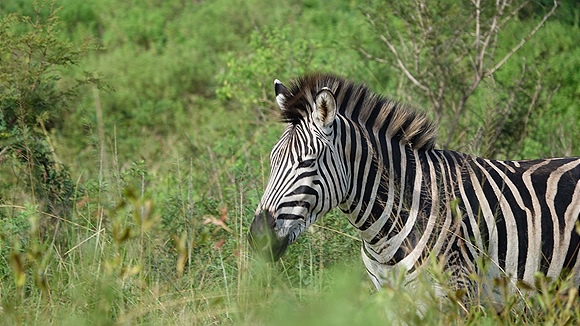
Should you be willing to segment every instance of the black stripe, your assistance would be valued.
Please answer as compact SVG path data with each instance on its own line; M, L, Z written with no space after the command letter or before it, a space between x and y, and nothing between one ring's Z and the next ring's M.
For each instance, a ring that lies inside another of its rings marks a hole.
M303 221L304 217L303 216L292 214L278 214L277 219L282 220L297 220L302 219Z
M563 174L558 182L557 191L554 198L555 204L555 208L558 218L559 226L560 230L564 230L566 222L565 219L565 212L569 205L567 205L573 201L573 196L577 181L579 172L578 168L567 171Z
M306 201L286 201L288 202L283 202L278 205L277 210L287 207L304 207L308 209L310 208L310 203Z
M580 247L580 236L574 227L572 230L572 234L570 240L570 242L563 267L572 270L574 267L578 258L579 251Z
M546 202L546 196L547 180L551 173L546 173L545 169L539 168L532 175L532 185L534 188L536 196L540 199L539 202L541 209L541 228L542 232L541 237L542 258L540 264L540 271L545 274L548 271L554 248L553 225L551 214Z
M480 173L482 177L481 185L485 198L491 209L494 217L498 236L498 263L501 269L505 270L507 254L507 242L508 232L505 219L501 210L499 203L498 194L496 194L490 183L484 175ZM478 163L485 168L486 163L480 158L474 158ZM474 164L474 171L479 167Z
M298 195L302 194L311 195L318 195L318 193L316 190L309 186L305 185L302 185L298 187L288 195Z
M506 224L506 236L505 241L499 241L507 243L507 239L508 233L510 238L517 237L518 247L518 259L517 278L522 279L524 274L527 255L528 242L527 219L526 212L520 208L510 188L508 187L506 177L507 177L510 182L514 176L512 173L505 174L507 171L503 171L505 175L501 175L489 165L493 164L500 169L507 169L495 161L492 161L485 165L487 171L500 189L501 195L508 204L509 202L509 207L514 217L516 225L516 230L508 230ZM525 188L522 188L523 192L525 192Z

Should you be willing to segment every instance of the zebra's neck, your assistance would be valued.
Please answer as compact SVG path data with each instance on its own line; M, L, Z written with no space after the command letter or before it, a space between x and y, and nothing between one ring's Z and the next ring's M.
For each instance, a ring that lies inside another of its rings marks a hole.
M444 151L430 150L413 150L410 145L404 144L397 140L385 137L381 138L376 135L365 135L365 137L357 137L361 143L355 145L356 149L352 154L356 159L350 159L350 182L347 199L340 207L349 217L350 222L358 229L362 237L367 254L386 264L392 264L407 258L414 264L422 253L412 254L412 250L420 243L441 247L445 244L438 243L432 235L442 228L450 228L452 219L451 213L443 214L444 207L449 207L451 199L447 194L452 193L453 186L449 181L439 177L444 166L449 166L445 161L452 158Z

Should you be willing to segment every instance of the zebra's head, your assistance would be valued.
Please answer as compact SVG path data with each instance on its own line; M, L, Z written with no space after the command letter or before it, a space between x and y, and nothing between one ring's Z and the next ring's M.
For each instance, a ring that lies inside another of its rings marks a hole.
M338 87L329 80L325 85L324 78L310 80L309 87L305 87L308 81L302 80L288 89L277 80L274 82L277 103L282 111L283 118L288 124L280 139L273 148L270 156L271 170L269 181L251 224L249 238L250 244L267 259L275 261L283 254L288 245L295 241L300 234L319 217L323 215L339 204L344 196L346 185L343 164L336 147L337 131L337 104L333 91Z

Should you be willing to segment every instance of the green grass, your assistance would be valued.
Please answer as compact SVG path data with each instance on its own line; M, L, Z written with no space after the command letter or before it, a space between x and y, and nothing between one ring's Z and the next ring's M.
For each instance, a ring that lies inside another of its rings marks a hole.
M384 94L399 94L399 74L390 67L367 60L357 52L359 47L381 47L361 12L367 3L341 0L330 8L328 2L313 0L272 5L270 1L100 1L62 0L52 44L43 38L35 39L35 50L42 50L44 45L58 44L55 58L74 59L75 65L56 64L44 73L30 70L12 57L26 50L7 51L31 25L19 24L0 40L3 68L0 81L2 111L0 121L0 318L3 324L73 325L186 324L383 324L395 322L411 324L561 324L577 322L580 314L575 292L565 293L567 286L543 282L543 294L526 299L515 296L513 307L500 314L478 303L466 309L453 300L442 301L431 298L429 278L413 293L397 284L376 293L365 274L356 232L340 212L332 211L301 236L278 264L258 262L248 249L246 234L269 174L268 154L282 131L271 83L275 77L285 82L301 73L314 70L339 73L359 81ZM550 66L537 68L546 75L546 88L563 90L553 95L553 105L531 117L529 134L518 153L500 153L530 157L552 155L579 155L578 84L578 27L563 19L549 24L519 56L529 58L548 55ZM31 0L0 2L0 16L14 11L34 18ZM481 104L465 118L473 127L466 133L475 135L486 120L486 104ZM6 116L18 97L30 114L15 124ZM101 49L66 57L89 36ZM16 94L30 86L29 74L42 77L42 92ZM503 83L520 67L520 57L499 76ZM475 153L480 150L467 136L457 149ZM49 168L39 170L24 157L47 160ZM46 204L48 193L66 209L58 212ZM70 97L62 95L79 79L84 81ZM21 83L5 92L3 80L13 80ZM424 302L422 321L418 315L417 302ZM508 41L519 41L516 25ZM446 279L433 265L432 275ZM41 16L49 16L47 2ZM485 89L478 96L486 98Z

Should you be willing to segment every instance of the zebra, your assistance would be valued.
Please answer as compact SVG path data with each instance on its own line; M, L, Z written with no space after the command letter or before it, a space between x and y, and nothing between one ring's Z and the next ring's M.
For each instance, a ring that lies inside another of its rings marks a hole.
M277 79L274 83L276 101L281 110L282 120L288 124L270 154L271 169L270 177L249 230L249 240L252 247L270 260L277 261L304 230L333 208L340 207L362 238L361 254L367 272L377 290L390 283L395 273L403 273L410 284L430 257L436 257L455 279L456 287L469 287L469 274L481 272L482 257L490 261L485 272L487 276L508 278L512 291L518 281L533 286L536 271L555 279L564 271L569 271L576 287L580 286L580 262L578 255L580 244L580 158L560 158L508 161L486 159L454 151L435 149L436 125L423 112L373 93L368 87L331 74L310 74L297 79L287 88Z

